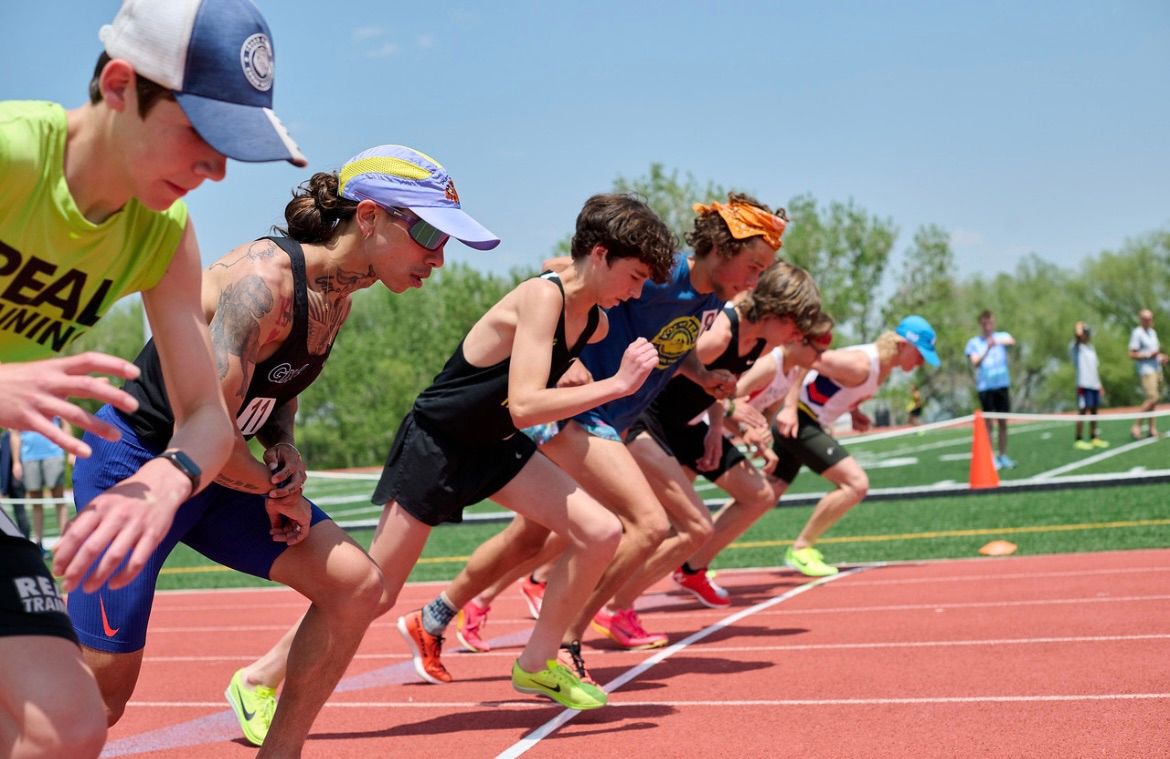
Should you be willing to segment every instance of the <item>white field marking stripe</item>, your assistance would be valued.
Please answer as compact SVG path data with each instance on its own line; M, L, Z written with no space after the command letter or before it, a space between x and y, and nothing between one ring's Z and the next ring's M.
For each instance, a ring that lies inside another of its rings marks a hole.
M1121 567L1113 569L1081 570L1050 572L1008 573L1002 574L947 576L877 580L860 580L850 583L848 587L894 585L925 584L940 582L964 582L1011 579L1015 580L1062 577L1079 577L1099 575L1128 574L1155 572L1170 572L1170 566L1158 567Z
M1086 458L1078 460L1051 470L1034 475L1032 479L1048 479L1069 471L1080 469L1093 464L1150 444L1158 442L1159 438L1148 438L1140 440L1133 441L1107 451L1102 452Z
M603 688L607 693L611 693L659 663L717 631L724 629L745 618L820 586L866 570L870 567L853 568L830 577L823 577L787 591L780 595L725 617L660 651L604 685ZM570 709L566 709L551 720L537 728L497 756L496 759L515 759L536 746L538 742L581 713Z
M765 611L772 604L768 602L738 612L744 616L759 613L766 615L802 615L844 613L859 613L877 611L906 611L948 609L988 608L1062 604L1101 603L1141 601L1159 601L1170 600L1170 595L1152 595L1148 596L1124 596L1100 598L1096 597L1036 600L991 602L921 604L877 606L832 607L795 610ZM254 625L250 626L192 626L151 628L150 633L233 632L288 630L288 625ZM800 586L777 598L789 598L815 586L825 583L826 577L816 581ZM661 612L641 613L641 617L676 616L681 610L664 608ZM706 616L713 613L707 610L699 610L687 616ZM833 577L837 577L862 571L866 567L859 567ZM693 635L676 645L692 642ZM702 637L706 637L710 628L704 628ZM674 653L672 646L663 651ZM622 680L618 687L627 680ZM713 626L721 624L717 621Z
M764 646L704 646L698 653L704 655L734 653L870 649L883 649L1009 645L1031 645L1138 641L1170 639L1170 633L1105 636L1040 637L1034 638L919 641L819 644L803 644ZM144 656L145 661L156 662L182 662L245 661L249 659L249 655L231 656ZM366 660L407 659L412 658L407 654L362 654L352 658ZM515 651L493 651L474 655L478 658L506 658L515 659Z
M767 606L750 607L739 612L761 613L765 615L801 615L868 612L877 611L907 611L949 609L963 609L1072 604L1170 600L1170 595L1152 595L1148 596L1124 596L1101 598L1094 597L1019 601L924 604L834 607L795 610L763 611ZM287 630L289 625L254 625L250 626L192 626L151 628L150 633L233 632ZM660 612L642 613L641 617L676 616L684 610L671 608ZM824 582L818 580L789 591L789 597ZM698 610L692 613L687 611L688 616L706 616L713 613L707 610ZM866 569L862 567L849 570L845 574L852 574ZM691 641L689 637L677 645ZM663 650L673 652L671 647Z
M1104 603L1146 601L1163 601L1170 600L1170 594L1144 596L1124 596L1100 598L1096 597L1014 601L957 603L917 604L874 606L859 606L818 608L794 610L765 611L765 615L801 615L868 612L877 611L909 611L947 609L967 609L1030 606L1035 605L1065 605L1089 603Z
M704 646L698 653L705 655L710 654L780 651L806 651L862 649L885 649L1003 645L1030 645L1108 642L1116 642L1170 639L1170 633L1144 634L1105 636L1082 636L991 639L877 642L859 643L811 644L799 644L768 646Z
M1032 695L930 697L822 699L734 700L623 701L610 703L606 708L661 706L676 707L701 706L705 707L798 706L846 706L994 703L1062 702L1128 700L1159 700L1170 699L1170 693L1112 693L1106 694ZM481 709L489 705L493 708L547 709L550 704L543 702L452 702L386 701L334 702L325 703L325 708L354 708L358 709L393 708L442 709ZM127 706L147 708L223 708L223 701L198 702L132 701ZM502 752L497 758L512 755Z

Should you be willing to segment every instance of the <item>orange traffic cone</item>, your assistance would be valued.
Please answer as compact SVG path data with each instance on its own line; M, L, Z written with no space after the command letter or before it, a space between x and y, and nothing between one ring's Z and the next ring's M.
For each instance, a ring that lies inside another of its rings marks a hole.
M987 427L981 410L975 410L974 415L973 432L970 467L969 472L969 488L975 489L995 488L999 486L999 477L994 463L994 459Z

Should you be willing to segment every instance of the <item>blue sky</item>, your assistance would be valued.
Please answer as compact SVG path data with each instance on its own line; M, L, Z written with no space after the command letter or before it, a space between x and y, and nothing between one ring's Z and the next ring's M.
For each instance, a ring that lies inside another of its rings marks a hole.
M642 176L653 162L727 186L745 189L774 206L807 192L823 203L848 200L899 225L898 252L906 248L916 227L933 222L950 231L961 274L1006 272L1029 251L1066 266L1170 222L1170 5L1165 2L821 2L504 2L489 4L260 0L276 45L276 110L311 161L309 171L285 165L231 163L224 183L205 185L189 198L206 263L279 222L291 188L314 171L336 169L349 157L372 145L399 142L426 151L450 169L467 210L504 239L497 251L482 253L451 243L447 258L499 273L515 266L535 266L568 232L585 197L610 188L616 176ZM79 105L100 47L96 30L116 14L117 0L4 3L0 22L0 98L39 98Z

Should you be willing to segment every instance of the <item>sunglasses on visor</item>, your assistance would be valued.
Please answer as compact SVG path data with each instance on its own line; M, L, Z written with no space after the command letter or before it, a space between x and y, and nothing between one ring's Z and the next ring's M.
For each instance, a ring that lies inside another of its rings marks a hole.
M395 208L386 208L388 213L407 222L409 236L420 246L431 251L438 250L447 242L450 236L414 214L407 210Z

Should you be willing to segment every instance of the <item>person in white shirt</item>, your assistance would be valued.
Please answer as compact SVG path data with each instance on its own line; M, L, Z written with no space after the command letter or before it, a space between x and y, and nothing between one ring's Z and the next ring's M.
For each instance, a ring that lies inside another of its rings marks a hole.
M1082 321L1077 321L1074 328L1074 338L1070 345L1070 354L1076 377L1077 407L1079 415L1091 414L1094 418L1089 423L1089 440L1083 439L1083 423L1079 420L1075 426L1075 438L1074 447L1080 450L1089 450L1108 447L1109 443L1098 436L1098 428L1096 417L1104 390L1100 379L1098 358L1095 348L1091 342L1091 328Z
M1162 366L1167 362L1168 356L1161 351L1158 337L1153 325L1153 315L1151 309L1142 309L1139 313L1139 325L1132 331L1128 348L1130 358L1134 360L1143 391L1144 399L1138 411L1154 411L1160 398L1162 381ZM1158 435L1154 416L1148 419L1148 436L1154 437ZM1136 439L1142 437L1140 421L1134 423L1130 433Z

